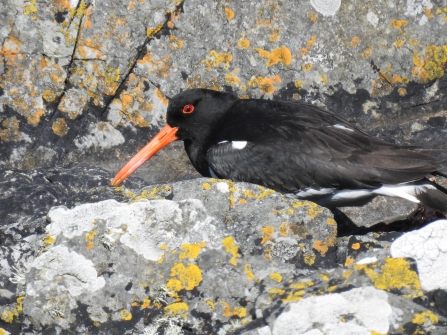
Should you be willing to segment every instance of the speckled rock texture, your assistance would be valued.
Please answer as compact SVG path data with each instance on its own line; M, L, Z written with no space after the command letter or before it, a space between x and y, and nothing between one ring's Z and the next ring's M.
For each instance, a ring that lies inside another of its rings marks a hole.
M446 334L447 309L445 220L439 220L417 230L400 220L430 215L411 204L379 197L366 207L335 210L334 214L309 202L293 202L275 192L252 185L198 178L179 142L161 151L118 189L107 186L114 173L163 126L168 98L186 88L204 87L231 92L243 98L300 99L333 110L370 133L391 142L447 150L447 2L440 0L415 0L360 2L335 0L281 1L217 1L193 0L65 1L5 0L0 8L0 334L218 334L340 334ZM440 168L447 173L446 162Z

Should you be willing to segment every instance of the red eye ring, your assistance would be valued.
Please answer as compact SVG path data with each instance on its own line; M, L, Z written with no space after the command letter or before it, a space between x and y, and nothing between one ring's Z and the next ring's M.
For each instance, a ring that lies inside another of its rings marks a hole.
M182 112L184 114L191 114L194 110L194 106L192 104L188 104L184 106Z

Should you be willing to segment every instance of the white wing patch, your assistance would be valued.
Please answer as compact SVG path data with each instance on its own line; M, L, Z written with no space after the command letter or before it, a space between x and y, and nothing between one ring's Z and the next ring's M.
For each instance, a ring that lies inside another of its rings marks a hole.
M354 131L354 130L339 124L335 124L334 126L333 124L333 127L349 131Z
M218 142L218 144L229 143L227 142L229 141L226 140Z
M231 144L232 142L232 147L233 149L237 149L241 150L241 149L245 148L246 144L247 146L247 141L232 141Z

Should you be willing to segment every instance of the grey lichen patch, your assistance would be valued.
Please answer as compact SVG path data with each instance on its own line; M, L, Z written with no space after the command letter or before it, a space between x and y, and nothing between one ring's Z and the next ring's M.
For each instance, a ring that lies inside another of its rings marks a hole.
M98 276L92 261L74 251L69 251L66 246L58 245L36 258L30 266L30 271L28 283L30 284L27 288L27 295L34 296L43 288L48 287L44 290L50 291L58 286L63 289L67 290L74 297L86 292L94 292L104 287L105 283L104 278ZM55 286L52 288L46 286L52 281ZM58 278L63 280L57 283ZM35 270L40 270L38 275Z

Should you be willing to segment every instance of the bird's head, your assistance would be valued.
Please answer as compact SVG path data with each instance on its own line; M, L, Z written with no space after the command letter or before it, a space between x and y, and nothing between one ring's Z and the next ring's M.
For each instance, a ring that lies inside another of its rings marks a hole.
M225 112L238 98L232 94L205 89L191 89L182 92L170 99L167 110L167 125L144 147L121 169L111 182L111 186L117 186L121 183L157 152L170 143L177 140L195 142L202 145L210 135L213 128L217 121L222 117Z

